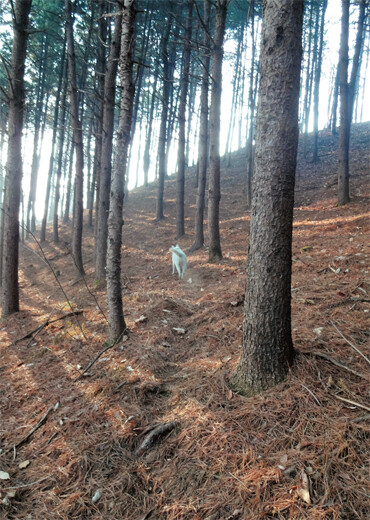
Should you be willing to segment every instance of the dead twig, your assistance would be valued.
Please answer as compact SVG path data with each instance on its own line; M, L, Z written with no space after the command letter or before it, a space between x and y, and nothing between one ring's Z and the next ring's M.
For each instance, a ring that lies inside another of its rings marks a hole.
M38 335L41 331L41 330L48 326L50 324L73 316L82 314L84 310L76 310L78 311L73 311L68 313L61 317L50 320L49 319L45 321L45 322L22 337L14 341L10 346L12 346L20 342L25 339L32 337L34 334Z
M342 397L334 394L334 398L335 397L340 400L347 403L352 405L363 409L369 412L370 412L370 408L366 406L348 399Z
M178 421L172 421L172 422L161 424L150 431L150 433L146 436L144 440L135 452L135 455L140 456L151 447L157 438L173 430L178 423Z
M50 478L53 475L49 475L47 476L42 478L36 481L26 484L21 484L17 486L4 487L1 489L5 490L18 489L32 486L42 482Z
M10 451L17 448L18 448L22 445L29 440L29 439L46 421L49 415L56 407L58 403L57 404L50 407L48 409L45 413L40 419L34 427L30 430L28 434L23 437L20 441L7 451Z
M339 334L351 347L352 348L366 360L369 365L370 363L370 359L361 352L353 343L349 341L337 327L334 322L330 322L334 328Z
M369 380L369 376L365 375L354 370L349 367L343 363L336 360L330 356L328 354L315 351L314 352L310 352L302 351L301 353L305 355L312 355L326 360L330 362L336 366L345 370L359 377L368 381Z
M120 340L121 342L122 337L126 334L127 334L127 330L125 329L121 335L111 344L106 347L101 351L98 354L88 365L80 374L76 379L76 381L80 379L91 367L106 351L112 348L117 345Z

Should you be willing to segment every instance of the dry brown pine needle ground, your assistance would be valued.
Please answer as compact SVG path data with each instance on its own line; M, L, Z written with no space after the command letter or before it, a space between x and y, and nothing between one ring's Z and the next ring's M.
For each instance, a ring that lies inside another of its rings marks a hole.
M183 282L173 276L168 249L175 239L175 182L171 178L166 185L166 220L154 223L155 186L130 193L125 210L123 261L124 306L130 337L104 353L81 379L78 374L103 350L107 326L99 307L106 313L105 286L93 284L93 232L85 229L84 254L89 292L83 282L73 286L74 270L68 247L70 227L61 231L65 242L44 244L44 251L74 307L84 314L52 322L71 310L35 244L21 245L21 312L1 323L0 410L0 435L1 441L0 470L10 477L0 481L0 519L5 520L109 519L151 520L366 519L370 517L369 460L369 364L369 312L370 308L368 171L369 165L369 124L354 127L351 157L351 205L336 208L336 141L323 133L318 165L300 159L298 171L293 252L293 336L298 355L287 381L252 400L233 394L226 383L240 353L246 250L249 219L245 204L244 156L236 153L230 167L222 172L221 230L224 259L217 265L208 265L206 249L188 255L189 267ZM192 242L195 193L191 171L187 185L186 237L179 244L186 250ZM34 331L30 337L15 341Z

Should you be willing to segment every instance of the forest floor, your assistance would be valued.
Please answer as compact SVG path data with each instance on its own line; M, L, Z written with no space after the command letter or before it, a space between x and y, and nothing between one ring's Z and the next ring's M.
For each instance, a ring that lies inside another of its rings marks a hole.
M230 168L222 163L221 236L224 260L209 265L206 247L188 255L188 268L184 281L173 275L169 248L175 241L175 179L165 181L165 220L155 223L156 184L130 192L124 211L123 244L123 302L129 337L104 353L82 377L81 373L107 345L107 306L105 286L94 283L92 230L85 229L83 256L87 274L85 280L73 285L75 270L69 251L71 227L62 226L63 242L42 244L46 263L38 246L30 241L20 245L21 311L0 323L0 516L1 520L53 520L60 519L149 520L370 519L369 454L369 321L370 299L369 266L369 124L354 125L351 144L351 204L336 207L337 139L323 132L320 138L320 162L314 165L299 154L294 221L292 299L293 340L298 355L286 381L255 398L245 398L230 391L228 377L237 364L241 349L245 268L249 222L245 193L244 152L232 154ZM189 170L186 187L186 236L178 242L185 251L192 245L195 201L194 169ZM68 301L80 314L73 317ZM52 265L63 293L48 264Z

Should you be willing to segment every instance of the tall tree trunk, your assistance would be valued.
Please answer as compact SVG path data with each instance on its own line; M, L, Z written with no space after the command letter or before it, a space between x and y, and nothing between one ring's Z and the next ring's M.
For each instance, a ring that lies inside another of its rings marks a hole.
M35 232L36 228L35 205L36 199L37 183L40 158L40 134L42 115L44 104L44 97L47 63L49 42L48 35L45 36L42 48L42 54L39 75L39 80L37 86L37 99L35 109L34 141L33 146L33 153L31 169L29 194L27 210L26 224L27 228L26 233L27 239L30 231Z
M203 34L202 73L201 93L200 102L200 122L199 133L198 156L198 182L196 207L194 241L190 249L192 251L199 249L204 246L204 217L205 201L206 179L208 156L208 104L209 82L210 56L209 50L210 46L209 38L210 16L210 5L208 0L204 0L203 23L204 27Z
M130 137L135 89L132 76L133 66L134 25L136 9L135 0L124 0L122 15L122 31L120 55L120 77L122 90L119 121L112 177L108 226L107 278L107 290L109 314L109 336L111 341L116 341L124 332L126 328L123 311L122 302L121 265L122 228L123 222L122 216L124 193L124 184L127 165L128 150L130 142Z
M16 0L13 16L13 42L9 78L9 91L8 146L6 172L4 202L3 206L4 212L3 258L2 273L2 288L3 292L2 311L2 318L19 311L18 267L19 259L19 213L21 192L22 170L22 137L24 106L25 95L24 90L24 74L28 32L29 16L32 0Z
M158 61L156 64L156 69L154 73L154 84L152 90L147 128L143 161L144 177L144 186L147 187L148 185L148 179L150 164L150 154L152 139L152 132L154 111L157 92L158 72ZM148 98L150 97L148 92Z
M257 87L256 79L257 81L257 70L256 75L254 74L255 64L256 46L254 26L255 17L254 10L254 0L252 0L250 5L251 11L250 18L251 16L251 32L252 46L250 80L250 85L248 99L249 97L249 113L250 111L247 147L247 204L250 208L252 195L252 186L254 150L253 144L255 129L255 107Z
M46 237L46 227L47 221L48 211L50 200L51 184L53 173L54 165L54 161L55 147L57 135L57 130L59 118L60 99L62 88L62 86L65 74L65 66L64 68L66 47L64 43L62 53L60 71L58 82L58 86L56 96L54 115L53 131L52 138L52 143L51 152L49 160L49 168L48 172L46 192L45 197L44 212L40 232L40 240L41 242L45 241Z
M304 104L303 115L304 120L303 153L305 159L307 156L307 141L309 120L311 108L312 89L313 79L317 53L318 26L319 22L319 4L312 2L310 11L309 32L309 47L308 51L309 55L308 58ZM315 7L316 11L315 30L314 34L312 64L311 61L311 50L312 28L312 21ZM311 64L311 71L310 68L310 62Z
M67 83L67 65L66 63L63 73L64 78L61 105L61 110L60 125L58 141L58 162L56 172L55 186L54 201L53 224L53 239L55 243L59 243L58 216L58 212L60 197L60 182L62 174L63 155L64 149L65 133L66 111Z
M211 84L210 130L210 158L209 177L208 200L208 223L209 245L209 262L216 262L222 258L219 225L219 206L221 197L220 186L220 152L219 148L220 134L220 119L222 80L223 44L224 39L228 0L217 0L216 4L215 27L213 42L212 57Z
M177 181L176 219L176 233L178 239L185 234L185 147L185 123L186 103L188 92L190 64L191 49L192 17L193 4L192 0L187 0L187 6L186 21L184 37L183 66L181 80L179 106L178 118L179 130L178 158Z
M348 90L349 118L350 126L351 126L353 115L354 102L356 95L359 71L360 68L362 51L364 39L364 23L366 15L366 7L369 12L369 5L368 0L360 0L358 20L357 27L356 40L352 65L351 75Z
M122 17L120 6L116 15L114 35L112 40L107 69L105 76L103 113L102 138L102 153L100 161L101 168L99 177L100 181L98 205L97 228L95 251L95 280L105 280L106 269L109 203L109 198L111 182L111 172L112 150L114 123L114 110L118 61L120 53L120 48L122 24Z
M168 44L172 23L173 2L170 1L169 11L167 22L166 29L162 36L161 43L161 55L163 71L162 104L160 130L158 144L158 186L156 206L156 220L162 220L164 217L164 205L163 201L164 193L164 182L167 175L166 150L166 146L168 146L167 139L168 134L167 130L168 108L170 93L170 66L168 54Z
M74 139L69 137L70 142L69 145L69 152L67 156L69 160L65 162L65 168L64 179L68 174L67 181L66 191L65 193L64 208L63 223L65 224L70 221L70 215L72 192L72 178L74 161L75 147ZM68 173L66 168L68 164Z
M349 190L349 140L350 130L349 107L348 84L348 60L349 18L349 8L350 0L342 0L341 36L340 45L339 74L340 108L340 123L338 149L338 156L339 160L338 169L338 205L345 205L350 201Z
M82 125L79 119L78 108L78 97L76 77L76 63L74 47L72 12L72 7L71 0L65 0L66 28L68 56L70 101L71 120L73 131L73 137L76 156L75 185L74 183L74 210L73 214L74 218L72 240L72 253L77 271L76 276L84 275L84 271L82 257L82 241L83 219L83 169L84 165L83 148Z
M313 158L313 162L318 162L318 129L319 107L319 95L320 89L321 71L322 63L323 41L324 32L325 14L327 6L327 0L323 0L322 7L319 42L318 53L316 64L315 82L314 91L314 137Z
M95 190L98 199L100 195L99 189L96 189L98 182L100 187L100 176L101 168L102 146L104 93L104 89L106 66L106 51L107 29L107 19L105 15L107 4L106 0L99 0L99 9L98 32L96 70L95 78L97 97L94 119L95 143L95 148L92 179L89 186L88 195L88 209L89 213L88 222L89 227L93 227L93 213ZM97 235L98 222L97 224L98 215L96 211L95 219L96 223L95 231ZM97 199L96 208L100 205Z
M332 110L331 121L331 134L333 135L337 135L337 113L338 105L339 83L339 64L338 64L336 76L335 81L333 96Z
M247 287L245 301L242 357L231 378L232 388L245 395L256 394L284 380L294 355L291 333L291 290L292 232L296 160L298 141L298 109L302 44L301 40L304 0L279 0L280 6L273 0L265 0L263 4L263 23L261 44L259 101L256 130L256 145L249 247L247 266Z

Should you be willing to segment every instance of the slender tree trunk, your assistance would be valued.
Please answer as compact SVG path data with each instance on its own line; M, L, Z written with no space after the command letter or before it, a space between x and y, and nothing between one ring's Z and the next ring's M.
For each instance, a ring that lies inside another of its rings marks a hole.
M82 241L83 219L83 171L84 163L83 148L82 125L79 119L78 108L78 97L76 77L76 66L74 46L72 11L72 7L71 0L65 0L66 28L68 56L70 101L71 119L73 130L73 137L76 156L75 185L74 183L74 218L72 240L72 253L77 271L77 275L84 275L84 271L82 257Z
M205 201L206 179L208 156L208 104L209 82L210 56L209 50L210 46L209 38L208 34L210 25L210 5L208 0L204 0L203 23L205 28L203 32L202 80L201 87L200 110L200 122L199 133L198 156L198 182L196 206L195 224L194 241L190 249L192 251L199 249L204 246L204 217Z
M307 156L307 144L308 128L311 108L312 88L315 64L316 64L317 48L318 29L319 19L319 4L312 2L311 4L309 28L309 51L307 70L306 83L306 87L303 117L304 115L304 124L303 147L303 153L305 159ZM316 13L315 28L313 46L313 50L312 63L311 60L311 50L312 28L312 20L314 12L314 8L316 8ZM310 68L310 62L311 64L311 71Z
M179 128L179 141L178 150L177 189L176 220L176 233L178 239L185 234L185 147L185 123L186 103L188 92L190 64L191 49L192 17L193 4L192 0L187 0L187 7L186 22L184 38L183 67L181 81L178 118Z
M217 0L216 6L215 25L212 54L211 89L210 126L210 160L209 177L208 200L208 223L209 245L209 262L216 262L222 258L219 225L219 206L221 197L220 186L220 152L219 148L220 134L220 119L222 79L223 45L225 30L225 26L227 11L227 0Z
M282 381L286 376L294 357L291 333L291 252L296 161L298 141L298 110L302 45L301 40L304 0L279 0L280 6L273 0L265 0L263 6L262 44L261 48L259 101L256 130L256 143L249 251L247 265L247 287L245 301L242 355L238 366L232 375L231 382L234 389L247 396L258 393Z
M6 172L4 204L3 203L4 216L3 254L2 277L3 300L2 305L2 318L19 311L18 267L19 259L19 213L21 192L22 170L22 134L25 96L24 91L24 74L28 32L29 16L32 0L16 0L13 16L13 43L9 75L9 91L8 146Z
M36 199L37 183L40 158L40 134L42 115L44 104L44 97L47 65L49 41L47 34L43 43L39 77L37 88L37 100L35 110L35 119L34 134L33 153L31 169L29 194L27 211L26 224L27 228L26 235L28 239L29 231L35 232L36 228L35 205ZM46 112L47 107L46 105L45 110Z
M369 12L369 4L368 0L360 0L358 21L357 26L356 40L352 65L351 75L348 89L349 117L349 123L351 127L353 115L354 102L356 95L359 71L360 68L362 51L364 40L364 24L366 12L366 6Z
M152 94L151 98L149 115L147 127L144 155L143 159L144 179L144 186L147 187L148 185L148 180L149 170L151 162L150 159L150 155L152 139L152 132L155 103L157 93L158 71L158 63L157 61L156 70L154 73L154 84L152 90Z
M46 240L46 228L48 212L49 205L50 201L51 183L53 174L54 165L55 143L56 145L57 131L59 117L60 99L65 70L64 64L65 62L65 53L66 49L64 44L62 53L61 62L60 73L58 83L58 87L56 95L53 129L52 142L51 152L49 160L49 168L48 172L46 192L45 197L44 212L41 226L40 235L40 241L42 242Z
M72 192L72 178L74 162L75 146L73 139L71 139L69 150L69 154L67 154L69 161L65 161L65 165L68 166L68 173L66 170L64 177L68 174L67 181L67 185L66 189L65 198L63 221L64 225L70 221L70 215Z
M339 83L339 64L338 64L335 82L333 97L332 111L331 126L331 134L333 135L337 135L337 113L338 105Z
M63 89L61 105L60 130L59 129L58 156L58 161L56 173L55 187L54 202L53 225L53 239L55 243L59 243L58 216L58 212L60 197L60 182L62 174L63 155L64 147L65 133L66 111L67 83L67 67L65 63L65 67L63 73L64 80L63 85Z
M323 0L322 7L322 11L320 28L320 32L318 54L316 65L315 83L314 90L314 135L313 158L313 162L318 162L318 129L319 107L319 95L320 89L321 71L322 63L323 41L324 32L325 14L327 6L327 0Z
M114 118L114 110L118 61L120 53L120 48L122 24L122 15L118 9L116 17L114 35L112 41L105 78L102 135L102 153L100 162L101 168L99 176L100 182L98 206L97 229L95 251L95 280L104 280L106 273L108 224L109 204L109 200L111 181L111 170Z
M102 155L103 114L104 96L104 86L105 80L104 76L106 71L106 55L107 25L107 19L105 16L107 2L104 0L99 0L98 42L97 43L96 75L95 80L97 93L96 112L94 115L95 144L92 179L88 191L88 212L89 210L88 225L91 229L93 225L93 213L95 190L97 197L96 209L98 210L100 193L99 188L96 191L97 183L100 186L101 159ZM98 217L96 210L95 220L96 218L96 225L95 229L96 235L98 225L97 221Z
M158 148L158 167L159 171L158 180L158 188L156 206L156 220L160 220L164 219L164 205L163 201L164 193L164 182L167 175L166 152L167 138L168 134L167 130L168 108L170 93L170 66L168 54L168 43L171 30L172 18L173 2L170 2L170 11L168 18L166 29L162 36L161 45L161 55L163 70L162 106L160 129Z
M339 164L338 165L338 205L345 205L350 201L349 190L349 140L350 130L349 107L348 84L348 60L349 18L349 0L342 0L341 38L340 48L339 71L340 110L340 123L338 149Z
M251 0L251 29L252 49L250 78L249 101L249 113L250 111L249 124L247 146L247 204L250 208L252 195L252 186L254 149L253 144L255 129L255 106L257 86L254 82L255 76L254 74L255 64L256 47L254 25L255 18L254 13L254 0ZM257 78L257 71L256 76Z
M109 314L109 336L111 341L116 341L124 332L126 328L123 311L122 302L121 265L122 228L123 222L122 216L124 193L124 185L132 119L134 97L135 89L132 76L133 68L132 56L134 40L135 0L124 0L122 16L122 30L120 60L120 76L122 92L120 112L112 177L112 183L108 227L107 279L107 290Z

